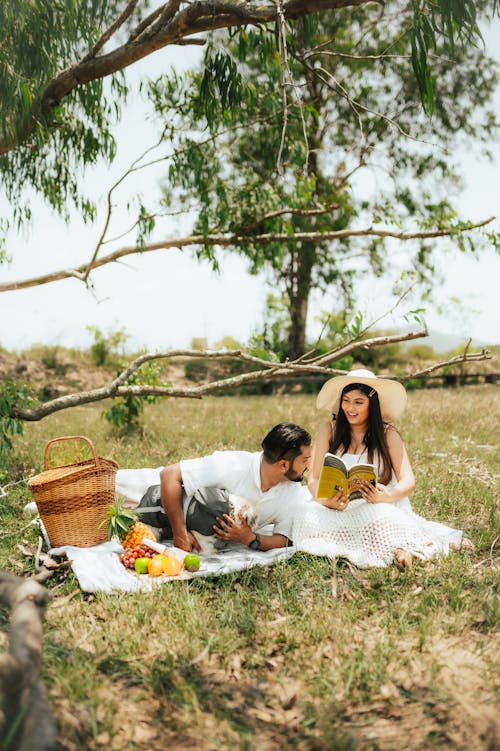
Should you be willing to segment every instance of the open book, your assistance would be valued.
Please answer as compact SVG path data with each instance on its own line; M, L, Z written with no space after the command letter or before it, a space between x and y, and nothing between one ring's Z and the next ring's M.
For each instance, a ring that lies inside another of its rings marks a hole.
M366 481L371 482L374 486L377 482L377 470L374 464L356 464L349 469L341 458L327 452L325 456L316 496L318 498L329 498L335 495L339 490L343 490L345 495L351 500L362 497L361 493L357 487L361 482Z

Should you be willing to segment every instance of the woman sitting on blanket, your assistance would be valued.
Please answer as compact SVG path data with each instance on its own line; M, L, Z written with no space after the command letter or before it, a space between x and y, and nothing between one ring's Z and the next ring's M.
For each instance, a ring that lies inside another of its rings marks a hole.
M345 557L358 566L384 566L395 560L402 566L410 566L414 555L425 561L439 552L447 553L450 547L460 546L462 532L427 520L413 513L408 496L414 489L414 476L403 440L393 424L403 413L406 403L406 392L401 384L393 380L377 377L368 370L353 370L348 375L332 378L324 384L317 398L317 408L329 408L333 418L319 428L313 444L309 485L312 495L316 497L321 470L326 452L339 455L348 467L358 463L373 463L378 469L379 482L375 486L365 481L360 487L362 497L349 502L342 490L330 498L319 498L317 503L307 504L306 512L296 517L292 538L298 548L311 553Z

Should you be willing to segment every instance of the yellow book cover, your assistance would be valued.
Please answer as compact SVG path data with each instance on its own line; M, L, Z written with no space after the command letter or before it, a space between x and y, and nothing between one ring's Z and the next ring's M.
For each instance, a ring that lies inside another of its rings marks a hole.
M377 482L377 471L375 465L371 464L356 464L349 469L341 458L327 452L325 456L317 491L316 498L330 498L336 494L339 490L343 490L344 494L348 496L349 500L362 497L361 493L357 488L361 482L366 481L371 482L374 486Z

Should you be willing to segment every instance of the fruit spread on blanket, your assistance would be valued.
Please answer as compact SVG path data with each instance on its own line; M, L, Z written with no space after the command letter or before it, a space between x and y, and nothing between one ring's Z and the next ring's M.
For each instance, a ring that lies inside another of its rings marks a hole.
M150 527L138 520L136 511L125 508L119 500L108 507L107 518L108 536L109 540L114 536L118 537L124 549L124 553L120 554L120 560L123 565L139 574L148 574L154 577L160 576L164 574L168 576L177 576L183 568L188 571L193 572L200 569L200 559L196 554L190 553L181 559L176 555L168 555L161 545L157 551L145 543L149 540L154 545L154 534Z
M145 544L142 544L126 550L119 556L121 563L127 568L135 571L140 574L148 574L154 577L164 574L168 576L177 576L183 568L191 572L199 570L200 566L200 560L198 555L193 553L187 553L182 562L178 557L173 557L163 553L158 553L154 550Z

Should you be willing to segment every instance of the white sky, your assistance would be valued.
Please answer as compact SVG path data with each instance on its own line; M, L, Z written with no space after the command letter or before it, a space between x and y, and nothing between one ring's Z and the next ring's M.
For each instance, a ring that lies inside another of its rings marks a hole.
M192 337L206 337L211 346L228 334L243 343L262 321L267 288L262 277L250 277L244 260L229 254L223 255L220 274L214 273L207 263L197 261L190 250L181 251L173 249L129 258L94 272L94 294L87 291L82 283L71 279L32 289L0 294L0 346L18 351L37 343L87 348L92 338L86 327L92 325L106 331L124 328L129 335L128 348L162 349L189 346ZM435 296L443 311L427 306L426 319L430 328L492 344L500 342L498 295L500 273L500 260L490 251L476 258L455 253L440 255L440 264L446 276ZM34 221L29 236L22 238L11 237L7 247L14 260L10 267L0 266L0 281L18 280L61 268L74 267L88 259L100 233L102 223L86 227L76 216L67 227L44 206L34 200ZM152 143L152 127L145 121L143 107L138 99L126 111L118 133L119 157L111 167L101 167L86 175L84 190L104 205L106 191L127 164ZM496 143L494 165L466 151L461 156L467 186L459 203L464 217L477 221L493 215L500 216L500 144ZM172 65L180 68L197 61L200 50L181 47L163 50L134 66L134 77L146 72L151 75ZM389 282L359 283L360 306L369 314L378 314L390 306ZM314 320L319 311L328 309L334 302L313 295L311 315L311 334L315 333ZM140 190L158 194L157 177L150 175L140 179ZM491 53L500 34L499 20L485 36ZM404 247L392 260L397 277L399 263L404 270ZM500 91L496 91L496 108L500 117ZM182 230L171 230L166 235L182 236ZM404 323L400 317L386 322L393 325ZM122 228L127 225L126 216L122 214ZM115 245L131 244L131 239ZM500 231L498 218L494 226ZM460 305L451 301L458 297Z

